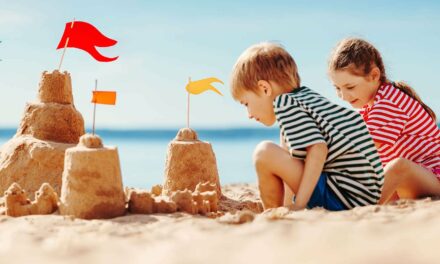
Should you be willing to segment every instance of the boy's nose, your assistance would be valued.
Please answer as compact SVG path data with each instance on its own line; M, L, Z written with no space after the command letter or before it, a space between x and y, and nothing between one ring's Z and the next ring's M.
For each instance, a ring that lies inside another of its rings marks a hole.
M247 111L248 113L248 118L251 119L253 118L253 116L250 111L248 107Z

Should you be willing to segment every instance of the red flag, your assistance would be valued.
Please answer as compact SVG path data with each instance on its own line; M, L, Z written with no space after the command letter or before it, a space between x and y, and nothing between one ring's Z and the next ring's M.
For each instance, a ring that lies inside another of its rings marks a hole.
M81 49L87 52L94 58L99 61L104 62L108 62L116 60L119 57L109 58L102 55L96 50L96 47L109 47L114 45L118 42L105 36L96 28L92 25L86 22L80 21L75 21L67 23L62 37L58 45L57 50L65 47L68 40L67 47L69 47Z

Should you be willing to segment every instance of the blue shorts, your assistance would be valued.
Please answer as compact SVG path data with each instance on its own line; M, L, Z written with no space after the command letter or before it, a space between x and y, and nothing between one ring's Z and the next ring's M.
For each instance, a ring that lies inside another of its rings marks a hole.
M307 208L310 209L316 207L322 207L328 210L333 211L347 210L346 206L345 206L329 187L326 183L327 179L327 174L325 172L321 173L321 174L317 184L307 205Z

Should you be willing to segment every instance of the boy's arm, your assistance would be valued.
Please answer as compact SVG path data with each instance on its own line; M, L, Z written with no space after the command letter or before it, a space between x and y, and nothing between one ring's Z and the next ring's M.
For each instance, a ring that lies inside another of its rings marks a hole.
M284 206L290 206L292 205L292 201L294 194L293 192L288 185L284 182L284 203L283 201ZM289 149L287 145L286 144L285 140L281 131L280 132L280 146L287 151L289 151Z
M374 142L376 149L379 149L383 144L378 142Z
M274 104L275 112L286 143L292 156L302 159L305 158L304 168L301 181L297 190L294 205L288 207L297 210L305 208L318 181L327 158L328 150L326 142L322 131L318 126L317 121L309 110L305 108L294 98L287 94L283 94L278 97ZM294 150L299 151L294 154L291 152Z
M305 160L304 169L301 181L296 195L295 202L292 207L293 210L300 210L305 208L316 186L323 169L328 153L328 149L326 143L318 143L307 147L307 155Z

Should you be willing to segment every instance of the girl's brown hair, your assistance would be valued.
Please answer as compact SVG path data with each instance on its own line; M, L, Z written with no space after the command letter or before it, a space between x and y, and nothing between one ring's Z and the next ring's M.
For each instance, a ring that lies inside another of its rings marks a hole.
M347 38L338 43L338 44L332 53L329 62L329 71L333 72L339 70L347 70L352 74L359 76L367 76L374 67L378 67L381 73L380 80L381 83L389 82L386 76L383 60L378 50L370 43L362 39L354 38ZM417 94L414 89L404 82L401 81L393 83L394 86L418 102L433 119L436 120L436 116L433 110L424 103Z

